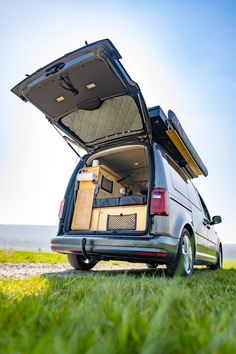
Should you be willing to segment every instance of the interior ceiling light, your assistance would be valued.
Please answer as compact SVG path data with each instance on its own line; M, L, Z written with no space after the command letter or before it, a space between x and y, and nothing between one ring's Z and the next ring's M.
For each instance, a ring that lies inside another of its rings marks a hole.
M56 98L56 101L59 103L63 101L64 101L65 98L62 96L60 96Z
M87 89L92 89L96 87L96 84L94 83L90 83L86 85Z
M135 162L134 165L136 166L140 165L140 162Z

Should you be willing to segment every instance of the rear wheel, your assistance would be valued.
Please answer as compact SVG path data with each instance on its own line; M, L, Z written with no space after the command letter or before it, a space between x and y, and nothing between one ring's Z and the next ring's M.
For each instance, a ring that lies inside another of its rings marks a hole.
M67 255L68 261L72 267L78 270L89 270L93 268L96 265L97 261L89 260L91 259L86 259L82 256L75 254L69 254Z
M167 264L167 271L170 276L191 276L193 272L194 260L194 255L192 242L191 237L187 229L184 229L183 231L180 239L178 253L175 261Z
M211 265L208 267L212 270L221 269L223 264L223 257L222 252L222 248L220 245L217 257L217 261L216 264L212 265Z

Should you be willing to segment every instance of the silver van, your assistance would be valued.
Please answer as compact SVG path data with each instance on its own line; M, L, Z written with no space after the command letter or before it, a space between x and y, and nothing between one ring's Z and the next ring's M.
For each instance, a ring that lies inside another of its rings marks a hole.
M53 251L67 254L69 263L78 270L90 270L101 260L120 260L145 263L152 268L165 263L169 275L192 275L194 265L206 265L213 269L222 268L222 245L213 225L221 222L221 216L211 217L203 200L191 180L201 175L207 176L208 171L188 138L174 112L170 111L165 115L160 106L147 108L139 87L130 77L120 62L121 56L110 40L106 39L85 46L64 56L33 73L13 88L12 92L25 101L29 101L39 109L78 155L77 149L72 144L84 149L86 153L79 161L71 177L66 190L64 199L60 206L58 235L51 240L51 247Z

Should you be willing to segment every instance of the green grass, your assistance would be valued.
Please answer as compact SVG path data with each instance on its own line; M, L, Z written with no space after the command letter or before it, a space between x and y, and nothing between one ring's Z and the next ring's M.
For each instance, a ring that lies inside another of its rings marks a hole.
M13 250L7 249L9 250L0 250L0 263L52 263L50 264L57 263L68 263L66 255L55 253L43 252L25 251ZM109 262L114 265L126 264L126 265L131 263L127 262L122 262L114 260ZM107 263L106 261L102 261L103 264Z
M180 278L170 279L165 277L161 271L151 272L137 271L128 271L92 272L83 276L72 275L68 277L49 276L33 277L22 280L12 280L0 279L0 353L9 354L42 354L46 352L52 354L90 354L94 353L98 354L133 353L151 354L164 353L231 354L236 352L236 262L225 263L226 270L211 271L206 269L197 269L191 278L184 279Z
M23 251L9 250L0 250L0 263L28 263L26 262L33 263L66 263L67 259L66 255L54 253L44 252Z

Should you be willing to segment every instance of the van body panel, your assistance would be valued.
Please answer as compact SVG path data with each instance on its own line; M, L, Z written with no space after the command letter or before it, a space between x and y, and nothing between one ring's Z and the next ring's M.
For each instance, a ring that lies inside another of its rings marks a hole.
M202 211L201 211L193 205L192 204L193 216L193 221L194 227L196 231L197 244L196 253L196 258L200 258L206 260L208 259L208 251L209 253L208 246L208 242L207 238L208 234L206 226L203 223L203 216Z

